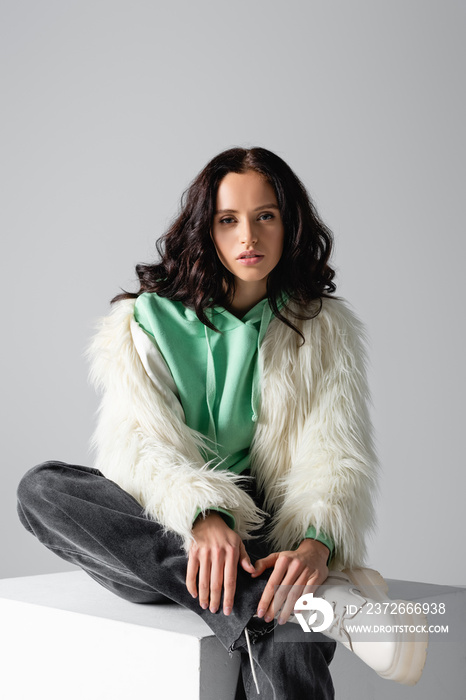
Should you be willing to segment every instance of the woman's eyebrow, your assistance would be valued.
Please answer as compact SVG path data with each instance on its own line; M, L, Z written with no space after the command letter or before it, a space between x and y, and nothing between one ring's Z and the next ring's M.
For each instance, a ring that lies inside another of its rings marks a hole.
M261 209L268 208L273 208L278 210L279 209L278 205L277 205L273 203L269 203L267 204L261 205L255 208L253 211L257 211ZM216 216L217 214L228 213L238 213L237 210L229 209L223 209L215 211Z

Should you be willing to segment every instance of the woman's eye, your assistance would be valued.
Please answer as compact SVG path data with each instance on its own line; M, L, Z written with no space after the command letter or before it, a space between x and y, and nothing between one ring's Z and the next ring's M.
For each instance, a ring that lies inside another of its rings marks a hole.
M274 215L270 213L264 213L259 216L259 220L269 220L274 218ZM219 223L222 224L229 224L235 221L234 217L225 217L221 219ZM266 217L265 219L262 217Z

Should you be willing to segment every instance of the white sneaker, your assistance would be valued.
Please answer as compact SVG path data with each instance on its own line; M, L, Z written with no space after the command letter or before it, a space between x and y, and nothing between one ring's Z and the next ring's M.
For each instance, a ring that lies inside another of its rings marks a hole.
M334 618L329 628L321 630L323 634L341 643L356 654L382 677L408 685L414 685L419 679L425 664L428 643L427 618L422 612L413 612L414 604L406 601L392 601L387 595L388 585L381 575L372 569L360 568L349 570L331 572L325 582L317 588L314 595L316 600L315 609L319 609L317 602L320 597L328 602L333 610ZM305 613L307 604L312 605L313 594L304 594L295 604L295 616L289 619L303 626L303 615L296 611L301 610ZM351 630L351 626L365 625L373 630L376 625L378 631Z

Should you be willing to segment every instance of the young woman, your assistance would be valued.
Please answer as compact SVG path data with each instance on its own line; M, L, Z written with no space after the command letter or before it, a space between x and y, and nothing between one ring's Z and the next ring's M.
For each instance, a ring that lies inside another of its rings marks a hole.
M18 489L18 511L23 524L58 555L79 565L101 584L131 602L175 601L200 614L228 650L241 652L244 692L249 699L259 690L265 698L333 698L333 688L328 669L336 642L293 625L285 625L298 598L326 581L329 572L363 565L366 533L372 525L376 459L371 438L362 325L346 303L335 296L334 272L329 265L333 235L320 219L302 183L282 159L264 148L232 148L213 158L197 176L182 199L181 213L157 244L161 261L136 267L141 289L114 297L111 313L102 320L89 351L92 380L104 391L94 440L97 451L96 469L49 461L27 472Z

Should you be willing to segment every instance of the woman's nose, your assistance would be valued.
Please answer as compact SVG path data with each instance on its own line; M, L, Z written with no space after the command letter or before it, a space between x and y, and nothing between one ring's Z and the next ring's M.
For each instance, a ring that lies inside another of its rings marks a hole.
M241 227L240 234L241 244L248 245L257 242L257 236L254 231L253 227L249 221L244 221Z

